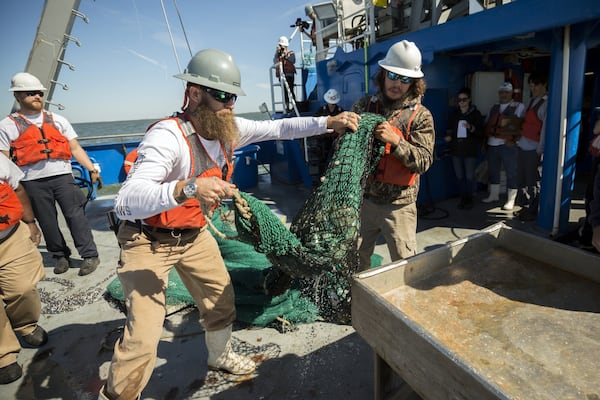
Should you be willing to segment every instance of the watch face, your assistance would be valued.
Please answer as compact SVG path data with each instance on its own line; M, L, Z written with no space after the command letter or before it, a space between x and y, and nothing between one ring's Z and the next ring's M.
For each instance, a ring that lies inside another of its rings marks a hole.
M194 198L196 195L197 186L195 182L192 182L188 183L183 187L183 191L184 195L188 198Z

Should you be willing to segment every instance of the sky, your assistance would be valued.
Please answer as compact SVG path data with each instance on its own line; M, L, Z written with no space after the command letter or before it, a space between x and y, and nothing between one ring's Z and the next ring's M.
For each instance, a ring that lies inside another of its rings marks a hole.
M269 71L279 36L292 36L294 29L290 27L298 17L308 21L303 8L311 2L304 0L217 1L197 0L163 0L177 55L176 59L160 0L81 0L79 11L88 16L89 24L77 17L71 33L81 44L80 48L73 41L69 42L64 59L75 67L74 71L62 66L58 81L69 85L67 90L56 87L52 101L64 105L64 111L51 106L50 110L65 116L73 123L160 118L180 109L183 101L183 81L172 77L186 67L191 57L186 41L186 35L193 53L211 47L231 53L242 73L242 89L248 94L237 99L235 113L258 112L261 102L271 105L269 79ZM2 0L0 6L0 32L3 38L0 48L3 55L0 65L0 105L7 115L11 110L14 98L8 90L12 75L25 69L44 4L43 0ZM296 34L290 43L290 48L298 53L300 48L300 35ZM185 33L176 10L175 3L179 9Z

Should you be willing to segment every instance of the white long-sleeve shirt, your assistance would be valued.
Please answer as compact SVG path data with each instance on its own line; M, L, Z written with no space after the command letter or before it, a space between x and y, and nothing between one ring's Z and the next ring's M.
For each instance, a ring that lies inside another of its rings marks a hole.
M191 171L191 163L189 147L176 122L172 120L164 120L154 125L145 135L138 147L138 160L115 198L115 211L120 219L132 221L147 218L173 208L179 205L173 197L176 182L189 178ZM238 147L267 140L287 140L312 136L330 132L326 127L327 117L306 117L261 121L257 121L236 117L236 123L240 132ZM200 138L208 153L221 168L225 165L224 156L218 141Z

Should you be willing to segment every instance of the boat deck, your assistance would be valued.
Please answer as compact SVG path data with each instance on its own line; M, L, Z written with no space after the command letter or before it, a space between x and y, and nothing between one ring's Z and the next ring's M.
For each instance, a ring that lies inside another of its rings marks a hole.
M373 351L351 326L322 322L298 325L260 328L238 324L234 326L234 347L240 352L258 356L261 361L255 377L243 380L207 370L203 330L199 324L197 311L189 308L177 312L173 311L167 317L162 338L158 348L158 360L151 380L142 395L142 399L369 399L374 395ZM0 399L96 399L98 391L106 378L114 344L126 321L120 307L106 295L106 287L115 277L119 250L113 233L108 227L106 212L111 209L114 196L108 188L100 190L98 198L87 205L87 212L100 253L101 264L97 271L87 276L78 277L78 262L65 274L55 276L43 241L40 249L47 263L45 279L39 284L43 302L43 313L40 323L49 333L49 343L38 349L24 348L18 357L24 371L23 377L12 384L0 386ZM512 218L512 212L500 211L501 201L491 206L478 202L472 210L456 209L457 198L435 204L432 212L419 218L417 239L420 253L471 234L500 220L530 232L542 234L532 222L523 223ZM271 205L275 213L290 222L311 192L301 185L288 185L271 181L269 174L260 174L258 187L246 191ZM584 215L583 199L575 200L571 219L574 227ZM384 264L390 261L387 249L382 242L375 251L382 256ZM69 234L65 234L67 240L72 247Z

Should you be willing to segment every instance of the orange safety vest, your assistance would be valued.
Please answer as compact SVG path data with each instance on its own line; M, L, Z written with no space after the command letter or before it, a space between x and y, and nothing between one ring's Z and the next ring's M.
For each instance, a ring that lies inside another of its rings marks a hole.
M221 148L225 156L226 164L222 171L219 166L209 155L192 125L184 113L170 118L168 118L176 121L185 139L189 149L191 162L191 171L188 178L197 177L217 177L224 180L230 181L233 170L232 159L234 147L227 148L221 143ZM151 226L156 227L172 229L178 229L201 228L207 224L198 199L189 199L180 205L172 209L145 219L145 223ZM210 210L214 210L219 205L214 205Z
M386 143L384 153L370 178L385 183L389 183L401 186L410 186L414 184L419 174L411 172L407 166L400 160L393 155L391 151L391 144ZM400 136L404 137L405 141L409 139L411 126L413 120L421 104L418 103L408 119L406 135L397 127L392 125L393 130ZM390 121L390 125L400 116L401 112L395 118ZM373 102L370 102L367 112L369 111ZM378 103L376 103L376 110L378 110Z
M500 113L500 104L495 104L490 111L490 115L487 123L485 128L485 132L487 136L501 136L499 129L502 119L505 117L513 116L516 110L517 106L507 106L504 112Z
M0 230L4 230L10 228L18 223L23 216L23 208L21 203L13 188L6 182L2 182L0 185Z
M56 159L71 160L72 155L68 139L58 130L50 113L43 112L43 122L41 128L31 122L22 115L18 113L14 113L8 116L15 122L20 136L10 144L10 157L17 165L22 166L32 164L43 160L52 159Z
M545 101L542 97L532 108L531 106L533 99L530 102L523 121L521 128L521 135L530 139L534 141L539 142L541 135L541 130L543 125L543 121L538 117L537 112L539 108Z
M283 70L285 75L295 74L296 70L295 66L291 61L286 58L285 57L282 61ZM280 72L279 65L276 69L276 77L280 77Z
M126 156L123 163L123 170L124 168L125 175L127 175L135 162L137 158L138 153L137 148L129 152Z

